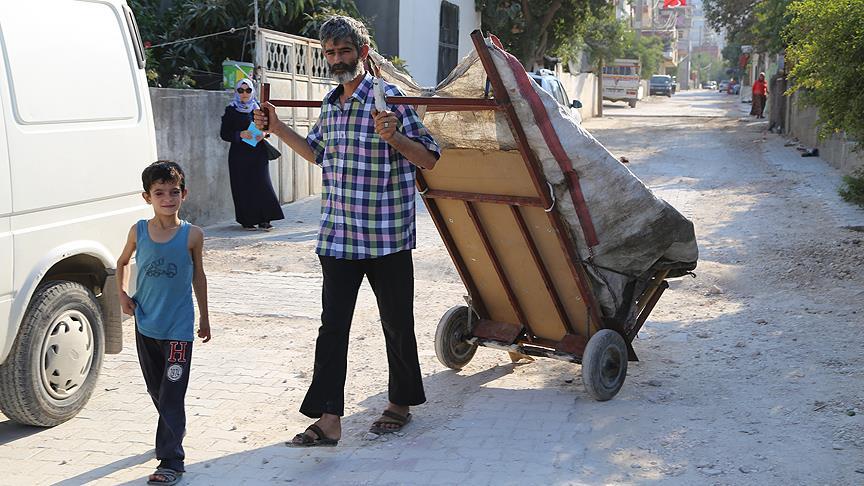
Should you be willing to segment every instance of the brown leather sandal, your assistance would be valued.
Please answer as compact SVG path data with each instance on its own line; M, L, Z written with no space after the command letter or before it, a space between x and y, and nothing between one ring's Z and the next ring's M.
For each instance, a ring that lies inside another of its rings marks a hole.
M328 438L324 433L321 428L315 424L311 424L303 433L295 435L295 437L290 441L285 444L291 447L306 447L329 446L336 446L340 440L336 439ZM306 433L311 430L318 438L314 438L310 435Z
M389 410L384 410L380 418L373 423L370 432L379 435L397 432L401 430L411 421L412 415L409 413L404 416Z

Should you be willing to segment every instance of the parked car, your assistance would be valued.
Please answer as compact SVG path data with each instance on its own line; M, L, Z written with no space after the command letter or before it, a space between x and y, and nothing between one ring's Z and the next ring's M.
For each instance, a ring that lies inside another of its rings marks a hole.
M581 114L579 110L583 105L578 99L571 102L560 80L555 76L554 72L546 69L541 69L536 72L531 72L527 74L542 88L558 101L559 104L567 109L576 121L581 124L582 120Z
M738 82L732 81L727 87L727 93L729 94L736 95L740 93L741 84Z
M96 385L104 354L122 350L122 331L115 268L131 224L152 213L141 197L140 174L144 167L157 159L154 124L146 76L144 50L134 18L125 0L74 1L30 0L23 2L0 2L0 142L0 364L0 409L11 421L38 426L55 426L75 416L88 401ZM96 66L95 76L80 75L86 66Z
M705 89L717 89L717 85L716 81L707 81L702 83L702 88Z
M729 80L721 80L717 88L719 92L726 92L728 88L729 82Z
M664 95L668 97L671 97L673 93L672 77L668 75L653 75L649 81L649 95Z

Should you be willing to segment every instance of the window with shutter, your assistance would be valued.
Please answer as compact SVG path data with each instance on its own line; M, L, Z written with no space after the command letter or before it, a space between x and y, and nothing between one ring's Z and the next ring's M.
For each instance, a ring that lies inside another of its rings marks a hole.
M439 40L438 69L437 81L439 82L445 78L456 66L458 62L459 18L459 7L444 0L441 5L440 17Z

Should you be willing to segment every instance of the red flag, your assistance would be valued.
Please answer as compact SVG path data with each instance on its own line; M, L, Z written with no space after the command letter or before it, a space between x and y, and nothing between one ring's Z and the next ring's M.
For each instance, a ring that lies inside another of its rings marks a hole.
M663 7L664 9L669 8L681 7L686 6L686 0L664 0Z

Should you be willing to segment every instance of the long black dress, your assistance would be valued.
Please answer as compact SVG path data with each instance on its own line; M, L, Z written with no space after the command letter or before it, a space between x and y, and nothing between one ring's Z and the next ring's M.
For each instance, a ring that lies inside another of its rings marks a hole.
M229 170L231 190L235 209L236 221L245 226L252 226L267 223L271 221L285 219L272 185L269 172L269 163L265 146L262 140L254 147L242 141L240 132L247 129L252 119L252 114L239 112L230 104L225 110L221 124L221 139L231 143L229 154Z

